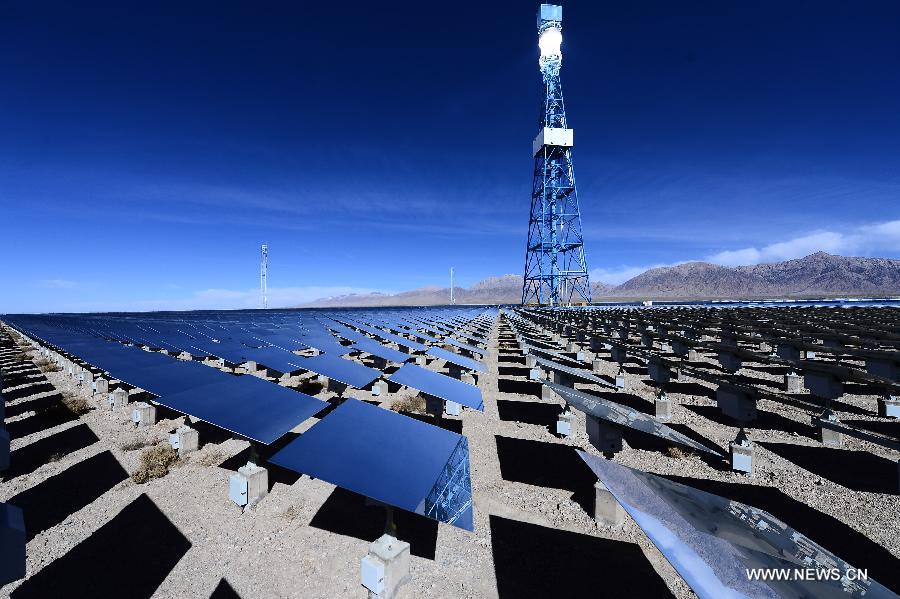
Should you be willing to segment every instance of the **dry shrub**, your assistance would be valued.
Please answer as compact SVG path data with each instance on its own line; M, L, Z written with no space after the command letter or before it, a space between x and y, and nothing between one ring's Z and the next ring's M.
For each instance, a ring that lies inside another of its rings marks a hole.
M78 417L90 411L91 408L86 399L65 392L62 399L57 403L47 408L39 413L40 417L53 422L66 422L72 420L72 416Z
M217 466L223 462L226 457L226 454L219 450L215 449L216 450L210 450L200 455L197 461L200 464L207 467L212 467Z
M294 520L301 515L301 509L295 505L290 505L287 509L282 515L286 519L290 521Z
M13 360L16 362L24 362L28 360L28 358L27 354L23 353L19 353L14 356Z
M424 414L426 409L424 398L417 395L415 396L409 396L396 399L391 404L390 409L397 412L406 412Z
M49 365L49 361L47 358L41 357L33 361L36 366L40 367L44 367L48 365Z
M82 397L67 394L64 398L61 403L65 409L75 416L79 416L89 412L91 408L86 399Z
M121 449L125 451L133 451L147 447L154 444L154 441L144 440L135 440L126 443L121 446Z
M178 453L167 443L161 443L143 451L140 458L141 462L139 467L131 476L132 480L137 483L145 483L152 479L164 477L169 471L169 468L178 460Z
M49 363L43 366L39 366L40 371L43 373L60 372L62 367L54 363Z
M49 463L56 462L62 459L63 455L64 454L60 453L56 452L57 453L53 453L48 457L47 462Z
M670 446L667 450L667 454L671 457L678 459L685 459L690 458L693 454L691 451L677 446Z

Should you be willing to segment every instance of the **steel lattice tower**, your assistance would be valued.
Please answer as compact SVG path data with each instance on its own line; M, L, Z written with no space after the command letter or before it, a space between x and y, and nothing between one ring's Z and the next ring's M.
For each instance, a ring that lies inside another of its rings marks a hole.
M572 160L573 130L567 126L560 76L562 6L541 4L538 14L539 45L541 52L539 63L545 89L539 132L533 143L534 162L534 174L522 298L522 304L532 303L555 305L566 305L576 301L591 302L591 293L585 257L581 221Z

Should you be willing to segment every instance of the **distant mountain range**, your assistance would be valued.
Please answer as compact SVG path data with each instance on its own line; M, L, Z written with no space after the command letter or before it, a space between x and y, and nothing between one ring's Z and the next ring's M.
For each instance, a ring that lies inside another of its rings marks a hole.
M675 266L650 269L618 286L592 283L593 301L641 300L690 300L845 297L879 297L900 295L900 260L839 256L819 252L800 259L751 266L727 267L703 262L690 262ZM323 299L307 304L303 307L399 306L448 304L450 288L426 287L394 294L355 294ZM456 302L463 304L507 304L521 302L522 276L512 274L484 279L469 288L454 288Z

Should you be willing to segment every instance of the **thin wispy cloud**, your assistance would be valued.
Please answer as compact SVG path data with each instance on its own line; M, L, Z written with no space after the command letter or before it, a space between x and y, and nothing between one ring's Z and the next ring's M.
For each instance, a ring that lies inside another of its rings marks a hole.
M748 247L731 250L724 250L699 259L701 261L728 267L744 266L798 259L820 251L844 256L900 256L900 219L856 227L846 231L815 231L792 238L758 247ZM622 265L596 268L590 271L591 280L614 285L619 285L648 270L655 268L676 266L690 261L668 262L649 265Z
M43 279L38 281L38 286L48 289L69 289L77 287L80 284L76 281L64 279Z
M900 219L858 227L847 232L831 231L817 231L787 240L760 247L748 247L735 250L726 250L709 256L706 260L713 263L728 266L736 266L775 262L800 258L819 251L843 255L873 256L879 254L897 254L900 250Z

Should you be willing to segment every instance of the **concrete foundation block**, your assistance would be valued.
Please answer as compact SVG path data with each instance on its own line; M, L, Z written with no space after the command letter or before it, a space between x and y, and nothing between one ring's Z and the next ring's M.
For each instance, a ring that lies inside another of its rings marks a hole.
M427 365L427 361L426 356L422 355L417 355L414 360L415 364L423 367Z
M183 425L178 427L174 433L170 434L169 438L169 442L173 449L178 450L179 457L199 449L199 436L198 431L186 425Z
M624 509L604 484L599 480L594 485L595 493L594 516L596 522L602 525L616 527L621 526L625 521L627 515Z
M568 410L561 413L558 417L556 428L556 434L561 437L567 439L572 437L574 431L573 426L575 414Z
M4 585L25 577L26 573L26 533L22 509L7 503L0 503L0 559L0 585Z
M129 393L123 389L118 388L107 395L108 408L113 409L119 409L125 407L128 403Z
M689 362L695 362L699 361L700 357L700 356L697 350L693 349L689 349L686 357Z
M395 597L399 588L411 580L410 567L410 544L402 541L392 536L385 534L370 545L368 554L361 560L361 585L367 589L369 599L391 599Z
M785 391L789 393L801 393L803 390L802 377L795 373L791 372L784 375L784 383Z
M245 466L239 468L237 473L231 475L229 482L229 498L237 504L245 508L253 506L263 499L268 493L268 474L267 469L248 462Z
M752 468L755 449L753 444L744 445L733 442L730 445L731 469L734 471L752 474Z
M537 381L544 380L544 373L542 369L536 368L532 368L529 372L529 380L535 380Z
M657 419L664 420L669 420L672 418L673 408L673 403L666 396L655 398L655 415Z
M842 447L842 440L843 436L841 432L821 426L818 427L819 438L823 445L834 447Z
M615 375L615 387L618 389L626 389L626 374L622 369Z
M151 426L156 423L156 408L154 405L144 402L135 402L132 407L132 420L137 426L142 427Z
M614 454L622 450L622 428L619 426L586 413L586 431L590 442L597 450L606 455Z
M526 354L525 359L525 366L531 369L536 368L537 363L535 355L530 354Z
M598 359L594 359L592 363L592 369L593 373L601 373L603 369L603 360Z
M469 372L461 373L460 380L465 383L472 385L477 385L477 378L473 373Z
M878 399L878 412L881 417L900 418L900 396L885 396Z
M94 394L98 394L105 395L109 393L109 383L107 379L101 378L97 378L92 385Z
M372 386L372 396L381 396L388 392L388 386L387 382L383 381L376 381Z
M445 401L444 409L447 415L456 417L460 416L461 410L461 404L453 401Z
M547 385L541 385L541 397L543 401L557 402L561 401L561 397L550 387Z

